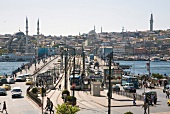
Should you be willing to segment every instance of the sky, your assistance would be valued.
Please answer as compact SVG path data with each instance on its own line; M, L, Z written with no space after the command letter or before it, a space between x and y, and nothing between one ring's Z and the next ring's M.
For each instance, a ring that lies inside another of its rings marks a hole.
M57 35L55 36L64 35L76 35L87 33L91 30L94 30L94 25L98 34L101 30L101 26L104 32L121 32L123 26L126 31L142 31L149 30L149 26L150 16L153 12L154 26L154 30L163 30L170 29L170 0L0 0L0 34L14 34L20 30L25 33L25 29L26 23L25 25L26 16L28 19L29 31L29 35L35 35L37 32L37 21L39 18L40 28L40 33L46 35Z

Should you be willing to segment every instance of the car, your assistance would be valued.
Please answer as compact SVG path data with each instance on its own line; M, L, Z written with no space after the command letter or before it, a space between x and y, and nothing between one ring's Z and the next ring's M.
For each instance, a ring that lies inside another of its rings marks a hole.
M20 75L16 77L15 81L18 82L22 81L26 81L26 76Z
M132 92L136 93L136 88L135 88L133 83L126 83L123 87L123 89L127 92Z
M6 97L7 94L6 90L4 88L0 88L0 95L5 95Z
M120 87L117 85L113 85L112 88L113 91L119 92L120 91Z
M170 106L170 98L167 102L168 106Z
M22 95L22 91L20 87L14 87L14 89L13 87L11 91L12 95L12 98L17 97L21 97Z
M2 87L3 88L7 90L11 90L11 88L10 84L3 84Z
M14 84L15 83L15 79L13 78L8 78L7 80L8 84Z
M1 85L3 84L7 84L8 83L6 78L2 78L0 79Z
M163 90L163 93L167 92L170 88L170 85L166 85Z
M32 85L33 83L33 82L32 78L27 78L26 81L26 85Z

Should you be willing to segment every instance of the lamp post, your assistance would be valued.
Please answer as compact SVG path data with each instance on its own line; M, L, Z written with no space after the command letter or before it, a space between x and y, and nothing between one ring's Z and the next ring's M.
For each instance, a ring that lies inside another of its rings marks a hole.
M67 51L65 49L65 89L67 89Z
M73 87L73 98L74 98L75 94L74 86L76 85L74 83L75 83L75 55L76 55L75 48L73 49L74 50L74 59L73 59L73 83L72 83L72 87ZM73 104L72 105L74 106L74 101L73 101ZM74 99L73 99L74 100Z
M112 95L111 90L111 70L112 62L113 54L113 50L109 55L109 84L108 97L108 114L111 114L111 95L112 97L111 93Z
M37 54L37 47L35 47L35 71L37 68L36 69L36 64L37 60L36 62Z

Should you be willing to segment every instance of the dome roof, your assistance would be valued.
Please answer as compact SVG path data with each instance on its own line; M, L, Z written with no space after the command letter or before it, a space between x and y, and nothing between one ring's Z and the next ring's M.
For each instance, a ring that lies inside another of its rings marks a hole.
M15 42L18 41L18 38L15 38L11 41Z
M20 31L14 34L16 36L24 36L26 35L22 32Z
M95 35L96 35L96 34L95 30L91 30L88 34Z

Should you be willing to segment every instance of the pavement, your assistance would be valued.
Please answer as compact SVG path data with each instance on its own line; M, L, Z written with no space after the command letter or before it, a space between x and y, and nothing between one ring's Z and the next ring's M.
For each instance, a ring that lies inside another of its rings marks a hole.
M63 99L61 98L61 94L62 90L58 90L58 86L59 84L64 85L63 75L59 76L61 77L60 80L57 81L55 85L55 89L53 90L48 91L48 92L44 98L43 97L43 102L44 106L43 107L45 108L46 103L47 99L48 96L53 103L54 105L54 108L53 108L55 111L56 113L56 111L55 107L59 104L61 105L63 103ZM134 106L133 103L133 99L123 96L115 94L112 94L111 105L111 107L129 107ZM97 104L102 105L100 106L106 107L108 106L107 89L102 90L104 91L100 91L100 96L92 96L89 91L87 91L85 92L89 99L90 99ZM35 67L33 64L28 71L24 70L23 69L22 73L17 73L17 75L25 73L34 74L35 72ZM43 67L45 67L45 64L41 61L40 63L36 65L37 69L39 68L40 69ZM143 101L136 101L136 106L141 106L143 105ZM49 58L46 59L47 63L46 63L47 65L50 61L53 62L52 60L56 58L52 57L51 59ZM163 112L161 113L150 113L153 114L170 114L170 112ZM40 109L41 111L41 109L42 108L37 105ZM64 88L62 85L62 89ZM161 86L160 89L162 89ZM79 105L79 103L76 104ZM42 109L44 110L46 109ZM81 113L81 110L80 111Z

